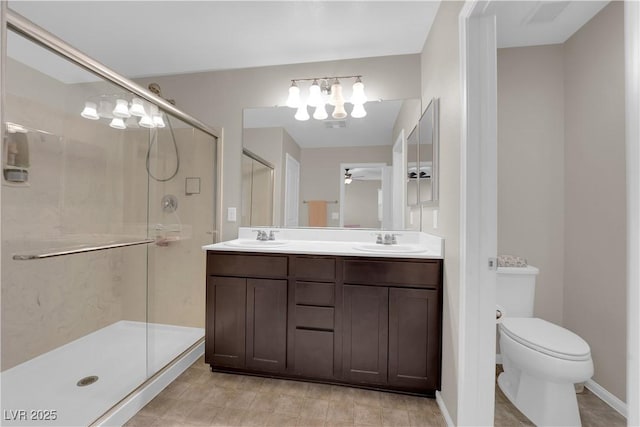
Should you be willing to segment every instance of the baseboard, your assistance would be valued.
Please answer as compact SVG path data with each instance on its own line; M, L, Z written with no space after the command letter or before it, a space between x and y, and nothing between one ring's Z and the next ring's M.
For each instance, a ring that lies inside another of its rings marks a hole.
M204 354L204 341L203 338L200 342L191 347L171 363L153 376L138 389L93 423L90 425L98 427L122 426L166 387L188 368L200 357Z
M442 397L440 391L436 391L436 401L439 408L443 416L448 427L454 427L455 425L453 422Z
M590 379L585 383L585 387L615 410L626 418L627 416L627 407L626 403L622 401L593 380L594 379Z

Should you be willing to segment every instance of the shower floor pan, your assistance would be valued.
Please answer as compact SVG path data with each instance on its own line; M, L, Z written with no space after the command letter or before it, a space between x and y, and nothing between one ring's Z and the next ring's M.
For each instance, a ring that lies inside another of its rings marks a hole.
M165 366L204 336L204 329L130 321L119 321L5 371L0 376L1 391L0 400L2 410L0 424L4 426L88 426L156 372Z

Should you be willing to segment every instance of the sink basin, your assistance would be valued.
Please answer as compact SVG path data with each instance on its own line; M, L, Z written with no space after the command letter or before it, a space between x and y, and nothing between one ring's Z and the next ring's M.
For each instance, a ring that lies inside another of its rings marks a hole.
M390 253L410 253L425 252L428 250L421 246L410 244L396 244L392 245L372 244L361 244L353 246L353 249L365 252Z
M288 241L282 240L273 240L263 241L248 239L241 239L225 242L224 244L228 246L236 247L255 248L267 248L283 246L289 243Z

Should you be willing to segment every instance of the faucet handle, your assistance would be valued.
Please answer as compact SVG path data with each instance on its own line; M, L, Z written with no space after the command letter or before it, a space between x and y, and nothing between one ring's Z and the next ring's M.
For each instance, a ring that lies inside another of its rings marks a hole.
M378 233L376 239L376 244L383 244L383 238L381 233Z
M276 230L270 230L268 238L268 240L275 240L275 233L277 233L280 231Z
M257 234L256 240L263 241L261 240L266 240L267 238L266 232L263 230L252 230L252 232L256 232Z
M396 238L397 236L401 236L403 235L398 233L395 233L391 234L391 244L396 244L398 243Z

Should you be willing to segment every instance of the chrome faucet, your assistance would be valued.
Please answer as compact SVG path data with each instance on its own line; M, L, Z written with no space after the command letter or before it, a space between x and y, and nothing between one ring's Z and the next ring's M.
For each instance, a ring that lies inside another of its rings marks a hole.
M267 235L266 231L262 230L254 230L252 231L257 232L257 235L256 240L261 241L265 241L269 240L269 236Z
M378 244L389 245L393 245L398 243L396 238L399 234L390 233L386 233L383 238L382 234L378 234L376 243Z
M279 232L278 231L270 230L268 238L268 240L272 241L276 240L275 237L275 233Z

